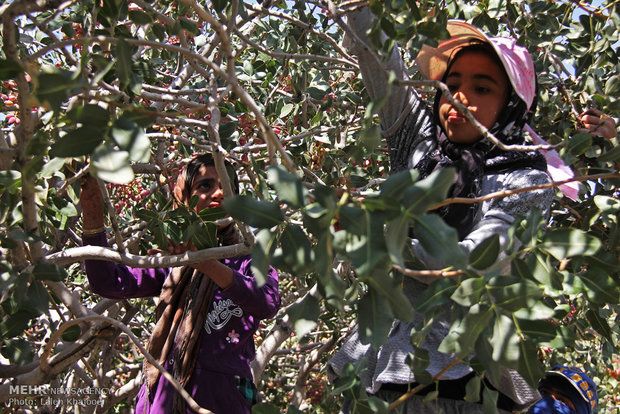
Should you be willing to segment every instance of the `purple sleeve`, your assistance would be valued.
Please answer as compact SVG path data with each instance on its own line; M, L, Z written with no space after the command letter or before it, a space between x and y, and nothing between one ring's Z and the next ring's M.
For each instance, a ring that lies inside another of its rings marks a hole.
M268 319L274 317L279 309L281 301L278 288L278 273L274 268L270 267L265 284L259 287L254 278L251 268L251 257L245 257L241 262L229 261L225 261L226 265L233 269L233 281L232 285L222 291L246 312L260 319Z
M89 280L92 291L97 294L106 298L119 299L155 296L159 295L164 281L168 275L170 269L156 269L134 268L108 261L94 260L86 260L85 265L86 273ZM106 232L90 236L83 236L83 245L90 245L107 247Z

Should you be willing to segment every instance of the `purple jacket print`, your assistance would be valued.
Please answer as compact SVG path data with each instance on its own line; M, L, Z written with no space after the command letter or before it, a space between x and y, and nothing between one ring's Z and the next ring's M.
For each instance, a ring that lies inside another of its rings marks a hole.
M280 306L280 298L278 290L278 273L271 267L266 283L259 287L252 276L250 255L220 260L234 271L233 284L225 289L216 289L212 303L209 309L201 340L200 350L194 373L185 388L201 406L217 413L251 413L251 406L236 388L235 376L252 379L250 364L255 356L254 334L258 328L260 320L274 317ZM85 267L92 291L104 297L118 299L159 296L162 286L171 269L167 268L149 269L133 268L107 261L86 260ZM146 386L142 386L137 398L136 413L171 413L174 390L169 382L161 375L154 392L147 397ZM84 236L83 245L107 246L105 232L91 236ZM163 366L171 372L175 349L172 349Z

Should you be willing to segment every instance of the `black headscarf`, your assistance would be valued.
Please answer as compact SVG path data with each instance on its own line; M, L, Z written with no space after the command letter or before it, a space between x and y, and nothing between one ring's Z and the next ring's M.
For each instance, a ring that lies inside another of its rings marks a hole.
M437 143L436 149L425 155L414 168L420 172L421 179L440 168L452 167L456 169L455 181L449 192L448 197L474 198L480 195L481 183L484 175L502 173L522 169L534 169L546 171L547 166L543 155L536 151L527 152L519 151L503 151L484 138L473 144L459 144L451 142L446 136L439 119L439 105L442 91L438 91L435 97L433 108L434 122L437 126L434 137ZM509 95L506 105L489 131L505 145L525 145L523 129L535 111L537 103L536 98L528 112L527 105L515 92L509 82ZM463 240L472 230L475 218L481 203L470 204L453 203L434 211L459 232L459 240ZM467 47L460 50L450 63L455 61L459 54L467 49ZM450 69L450 64L444 75L443 83ZM479 48L479 44L473 47Z

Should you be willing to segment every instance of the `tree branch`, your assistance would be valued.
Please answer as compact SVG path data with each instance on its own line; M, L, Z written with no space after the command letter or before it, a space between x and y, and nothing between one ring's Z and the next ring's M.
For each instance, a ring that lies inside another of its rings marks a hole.
M252 251L251 247L244 244L236 244L236 245L217 247L193 252L189 251L179 255L159 256L142 256L118 252L111 248L96 246L85 246L72 248L45 256L42 260L62 266L65 266L69 264L85 260L99 260L110 261L126 265L131 267L142 268L174 267L192 264L214 259L219 259L247 255Z

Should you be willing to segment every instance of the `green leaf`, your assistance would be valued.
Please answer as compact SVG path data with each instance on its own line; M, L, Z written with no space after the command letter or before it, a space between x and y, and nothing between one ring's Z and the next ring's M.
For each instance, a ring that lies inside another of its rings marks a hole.
M469 307L479 302L482 295L486 290L486 286L484 278L469 278L462 281L458 286L450 298L458 304L465 307Z
M382 183L380 187L381 193L381 197L387 199L393 199L400 200L404 195L406 190L417 181L419 174L418 170L408 169L396 174L389 176L387 180Z
M185 17L181 17L180 21L179 21L182 28L187 31L195 35L199 35L200 34L200 30L195 22Z
M256 235L256 242L253 248L251 267L253 274L258 286L262 286L267 281L269 268L272 256L275 249L276 234L267 229L261 229Z
M541 299L542 292L535 282L528 280L523 280L517 283L513 283L506 286L489 286L489 291L494 297L496 306L510 312L514 312L522 308L528 308L534 305L537 299ZM506 277L501 276L496 278L498 281Z
M431 256L444 262L449 265L459 267L463 267L466 262L466 254L458 244L458 236L456 230L452 227L446 224L438 215L432 214L427 214L422 216L414 216L415 225L413 226L414 235L420 242L424 248Z
M86 104L86 105L73 108L73 109L66 114L68 118L75 123L81 123L88 126L99 128L103 128L107 126L110 119L110 115L108 111L101 107L95 104Z
M228 213L234 218L240 220L253 227L262 228L269 228L284 222L284 215L278 205L270 202L257 200L251 196L242 195L228 198L223 201L223 206Z
M619 96L620 94L620 75L615 75L608 78L605 84L605 95L610 96Z
M316 327L320 314L320 308L318 300L313 295L307 295L301 302L291 305L287 311L287 313L298 337L301 338L311 331Z
M539 379L543 377L545 372L544 368L539 360L536 345L533 343L520 341L520 353L518 365L518 372L531 386L535 388L539 381Z
M496 390L493 390L485 386L483 390L482 402L483 408L485 414L499 414L498 410L497 405L499 394Z
M545 305L541 302L537 302L532 306L526 308L522 308L518 310L514 313L514 316L520 319L529 320L546 320L552 318L554 314L554 310Z
M121 37L119 37L115 47L116 51L115 55L116 59L116 71L120 84L122 90L124 90L129 83L132 73L132 47Z
M355 400L352 408L354 413L363 414L389 414L389 403L386 401L375 396L370 395L367 399L357 399Z
M166 39L166 33L165 28L162 24L158 23L156 23L151 26L151 28L158 40L163 41Z
M145 221L150 224L152 224L160 222L161 220L159 213L153 210L143 209L137 209L134 213L136 218Z
M474 249L470 254L470 265L479 270L485 269L493 265L496 261L500 252L500 239L499 234L494 234L486 239L476 247Z
M314 252L310 241L300 226L295 224L288 224L280 235L281 257L277 259L284 263L274 263L274 266L287 269L291 273L297 275L306 274L314 269Z
M102 143L103 139L102 131L98 128L91 126L85 125L69 132L63 136L55 143L51 147L49 154L52 157L76 157L85 155L89 155L94 151L96 147Z
M161 223L161 228L166 238L176 243L182 243L186 242L184 231L184 226L182 226L178 223L172 220L167 220Z
M308 192L299 178L289 172L283 167L280 165L269 167L267 172L267 176L270 184L274 187L279 198L290 205L295 208L300 208L304 206L306 197Z
M41 263L36 264L33 270L33 274L37 280L55 281L57 282L64 281L68 275L65 269L55 264L51 263L39 262Z
M129 10L128 12L128 16L130 20L131 20L138 25L144 25L152 23L153 21L152 17L148 14L143 11L139 10Z
M493 333L490 340L493 348L493 352L492 356L494 361L500 362L504 366L512 368L517 368L520 350L520 339L515 326L511 318L505 315L499 315L496 319L493 329Z
M340 208L339 213L339 223L342 228L353 234L362 235L366 233L368 225L366 216L367 216L366 212L362 208L346 205L345 205Z
M566 149L571 155L577 156L582 154L589 149L592 145L592 136L588 133L582 132L574 135L568 142Z
M454 293L458 286L454 280L450 278L444 278L436 281L428 285L428 286L416 300L415 307L416 312L425 313L430 309L439 307L449 302L452 295Z
M596 309L589 309L586 313L586 317L593 329L595 329L598 333L604 337L611 343L613 342L612 336L612 332L611 328L606 320L600 316Z
M542 285L551 287L557 290L561 290L563 286L562 285L563 278L556 268L551 262L551 258L548 256L539 252L535 252L527 257L527 268L532 270L532 274L535 280L539 281Z
M375 212L371 213L363 209L365 216L364 223L366 226L364 235L358 236L351 236L351 241L346 245L346 250L354 266L357 270L359 276L366 276L371 274L373 270L387 255L387 249L385 243L384 230L384 215L380 212Z
M29 342L23 339L15 339L8 341L4 341L4 345L2 349L2 355L10 361L12 365L22 366L26 365L34 360L35 354L33 349Z
M413 214L423 214L432 206L444 200L450 187L452 186L454 178L454 168L443 168L434 172L429 176L418 182L414 186L407 189L403 197L403 204L407 209L408 213Z
M186 239L192 242L195 247L200 250L218 246L217 235L217 228L215 224L211 222L206 222L202 223L194 222L188 225Z
M134 179L134 174L129 161L129 153L126 151L119 151L110 145L105 143L96 148L92 156L91 171L98 177L105 181L122 184L126 184L130 182Z
M53 210L61 215L69 217L74 217L78 215L77 209L76 209L75 205L65 198L61 198L55 195L51 195L48 199L49 203L48 205L51 210Z
M603 304L607 303L612 304L618 304L619 300L619 288L612 278L602 270L597 268L592 268L586 271L578 273L577 275L583 282L588 289L586 292L589 300L598 304Z
M394 316L393 315L387 299L384 295L380 294L371 287L366 294L360 300L358 306L359 330L360 341L365 344L370 343L373 347L377 348L382 345L385 341L391 328Z
M542 243L537 246L546 251L560 261L565 258L581 255L595 255L601 246L601 241L596 237L581 230L572 228L560 228L547 233L543 239Z
M406 322L413 322L413 308L409 300L403 291L402 282L399 273L397 277L393 277L391 273L381 266L377 266L372 272L371 277L361 279L367 282L369 286L388 300L394 316L401 321Z
M223 218L227 216L225 209L222 207L214 207L210 208L206 208L198 213L199 217L204 221L216 221Z
M374 151L377 147L381 146L381 135L379 127L375 125L371 125L361 131L360 137L362 144L367 151Z
M314 255L316 262L314 267L319 279L319 290L329 305L341 311L344 311L344 305L345 291L347 286L343 279L336 274L333 268L334 259L333 236L328 232L324 232L320 236L316 246Z
M150 158L150 141L141 127L134 122L124 118L119 118L115 123L110 132L111 136L121 149L127 151L131 160L137 162L147 163Z
M7 80L15 78L18 74L22 72L23 70L20 64L14 60L10 59L0 59L0 80Z
M279 116L278 116L280 119L285 117L291 113L295 108L295 105L290 103L289 103L287 104L286 104L281 108Z
M62 340L66 342L75 342L80 337L81 333L81 329L79 325L73 325L69 327L61 334L61 336Z
M466 385L466 394L464 400L468 402L475 403L480 401L480 393L481 389L482 381L480 377L476 375L469 380Z
M518 324L520 331L528 338L539 344L552 341L557 336L557 330L554 324L548 320L531 320L519 319Z
M620 209L620 200L612 197L599 195L594 197L594 202L600 211L604 213L611 214L617 213Z
M35 280L31 282L27 292L27 300L29 304L29 309L39 314L47 313L49 310L49 295L46 288L40 281Z
M408 243L409 221L406 216L402 216L390 221L386 226L385 238L386 246L392 262L404 268L403 250Z
M32 312L21 309L9 316L6 316L0 323L0 336L5 339L12 338L16 336L21 334L28 326L29 322L33 316Z
M469 308L469 311L461 321L454 321L449 333L439 346L438 351L446 353L455 353L460 357L464 357L472 353L478 338L491 324L495 314L494 310L483 304L476 304Z
M414 353L407 356L406 363L409 365L415 376L416 382L423 384L430 384L432 381L432 376L427 370L430 365L431 361L429 351L420 347L414 347Z
M38 80L39 80L36 92L37 99L44 105L48 106L56 112L60 112L62 103L68 98L70 92L77 86L77 82L72 79L72 73L67 71L54 70L50 72L44 72L39 75Z

